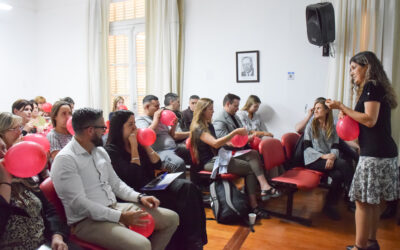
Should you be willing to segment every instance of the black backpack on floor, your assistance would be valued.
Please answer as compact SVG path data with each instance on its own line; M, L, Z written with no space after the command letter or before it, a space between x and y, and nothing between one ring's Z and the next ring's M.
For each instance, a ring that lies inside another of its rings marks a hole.
M227 180L218 179L212 182L210 186L211 203L211 207L215 217L218 223L227 224L234 224L239 223L248 222L248 214L250 211L250 207L248 203L247 195L239 191L233 183Z

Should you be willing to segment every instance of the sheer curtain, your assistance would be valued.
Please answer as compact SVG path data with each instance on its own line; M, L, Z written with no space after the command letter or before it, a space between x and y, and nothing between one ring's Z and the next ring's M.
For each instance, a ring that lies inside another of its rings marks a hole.
M146 93L155 95L162 99L165 94L169 92L174 92L181 96L182 85L183 65L183 0L146 0Z
M108 105L109 101L108 73L108 62L107 64L108 56L107 54L108 50L108 42L109 26L108 17L110 0L89 0L88 26L88 50L89 94L89 105L94 108L98 108L103 110L103 114L108 114L110 109Z
M331 58L329 72L328 97L342 101L345 105L354 106L355 100L351 101L351 87L349 71L349 61L352 56L359 52L367 50L374 52L381 61L386 72L396 90L399 99L400 95L400 76L399 71L400 64L399 60L400 54L399 45L400 1L394 0L332 0L335 9L336 39L332 46L334 53L334 58ZM398 145L400 141L400 109L398 108L392 112L392 133Z

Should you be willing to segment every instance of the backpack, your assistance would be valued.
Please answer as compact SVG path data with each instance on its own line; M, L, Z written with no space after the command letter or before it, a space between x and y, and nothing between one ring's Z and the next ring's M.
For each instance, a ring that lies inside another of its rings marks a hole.
M244 222L248 223L248 213L250 212L250 208L247 197L244 193L240 192L232 182L225 180L218 179L213 181L210 186L211 206L214 216L218 223L227 224L234 224Z

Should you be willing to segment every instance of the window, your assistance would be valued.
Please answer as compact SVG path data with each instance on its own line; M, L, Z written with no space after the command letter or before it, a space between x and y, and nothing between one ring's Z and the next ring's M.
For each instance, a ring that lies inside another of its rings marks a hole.
M124 97L126 106L137 114L143 114L142 100L145 95L146 85L145 72L145 35L144 28L145 0L129 0L127 1L114 1L110 3L110 10L109 14L110 26L110 33L108 41L109 63L108 69L110 82L109 86L110 100L110 108L115 97L120 96Z

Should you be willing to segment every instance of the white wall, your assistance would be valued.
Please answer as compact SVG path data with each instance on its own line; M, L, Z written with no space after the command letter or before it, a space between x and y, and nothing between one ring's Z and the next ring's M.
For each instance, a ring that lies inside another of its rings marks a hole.
M260 109L265 119L268 128L278 139L284 133L294 130L295 123L304 117L304 110L306 103L310 108L315 98L326 94L328 63L329 59L321 56L322 49L310 44L307 38L305 15L305 7L318 1L312 0L206 0L187 0L185 8L185 53L183 99L183 108L187 107L189 96L193 94L213 99L216 113L222 110L222 100L225 94L229 92L241 96L241 107L251 93L259 96L263 103ZM236 83L236 70L235 51L260 50L260 83ZM295 72L295 80L287 80L288 72Z
M77 108L81 107L88 106L89 102L88 85L88 42L87 35L88 23L87 19L88 11L88 0L38 0L37 23L37 48L38 52L37 59L37 82L40 87L37 92L47 98L52 102L66 96L70 96L74 99Z
M12 102L19 98L32 99L38 95L45 96L49 102L53 102L62 97L69 96L75 100L77 107L88 106L88 99L87 38L87 30L88 0L19 0L15 2L9 1L14 8L9 12L0 11L0 82L1 86L0 97L0 111L11 111Z
M19 0L17 1L9 1L14 8L10 11L0 11L0 84L1 88L0 93L0 111L4 111L11 112L12 103L17 99L22 98L32 98L31 94L35 88L36 68L36 16L34 6L31 0Z

